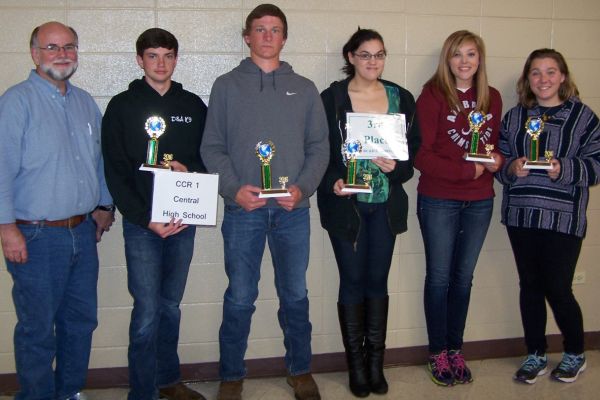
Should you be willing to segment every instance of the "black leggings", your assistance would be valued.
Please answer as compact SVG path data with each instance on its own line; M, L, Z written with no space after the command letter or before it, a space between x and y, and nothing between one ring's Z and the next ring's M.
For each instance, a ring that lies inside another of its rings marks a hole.
M582 313L572 291L572 282L583 239L575 236L546 230L508 227L508 233L518 270L520 281L520 309L528 353L544 354L547 347L545 332L547 319L545 298L552 310L556 322L563 336L564 351L568 353L579 354L584 352L584 335Z

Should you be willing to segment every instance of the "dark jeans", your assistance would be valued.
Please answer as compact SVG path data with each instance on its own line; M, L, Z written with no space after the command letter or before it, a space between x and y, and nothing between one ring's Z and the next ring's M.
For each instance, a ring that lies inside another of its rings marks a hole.
M75 228L48 227L41 225L17 225L27 242L28 260L25 264L5 262L14 282L12 293L18 321L14 333L15 361L20 390L15 399L63 400L82 390L86 379L93 332L97 325L97 295L98 261L94 222L89 218Z
M572 291L572 282L583 239L575 236L546 230L507 227L508 233L518 270L520 282L520 309L528 353L545 353L547 346L545 332L547 319L546 298L551 308L556 322L564 337L564 352L578 354L584 351L584 335L582 313Z
M417 213L423 238L426 258L426 274L424 294L424 303L429 342L429 352L438 353L445 349L461 349L469 303L474 269L490 223L494 200L463 201L439 199L418 195Z
M183 296L194 247L195 227L190 226L177 234L163 239L150 230L123 220L123 230L128 278L128 289L134 301L129 330L129 347L128 351L130 391L128 400L153 400L158 398L158 387L167 386L180 380L179 358L177 352L181 314L179 306Z
M361 219L359 232L356 245L348 240L341 239L330 234L330 238L338 266L340 277L340 283L338 299L339 303L349 305L362 303L368 298L372 299L385 297L387 293L387 283L396 236L392 234L389 226L386 203L373 204L358 202L357 206Z

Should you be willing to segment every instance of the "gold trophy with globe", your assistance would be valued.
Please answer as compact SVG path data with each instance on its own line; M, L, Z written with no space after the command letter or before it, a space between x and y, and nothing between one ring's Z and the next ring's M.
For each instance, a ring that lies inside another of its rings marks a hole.
M358 183L357 178L357 158L362 150L362 143L357 139L347 139L342 145L342 155L347 168L347 174L346 179L341 192L358 193L372 193L372 189L369 184L371 180L371 174L364 174L362 177L364 183Z
M487 163L494 163L495 161L491 153L495 146L491 144L486 144L484 148L486 153L480 153L478 152L480 137L480 130L485 121L485 115L481 112L477 110L473 110L468 115L468 120L471 132L472 132L470 146L470 151L464 157L467 161Z
M291 195L285 186L288 181L288 176L280 176L278 180L281 188L272 188L271 160L275 154L275 144L270 140L258 142L255 147L255 152L261 163L261 177L262 189L259 194L259 198L282 197L287 197Z
M544 132L544 117L529 117L525 124L526 133L530 136L530 149L529 156L523 167L525 169L542 169L547 170L552 169L551 159L553 158L554 152L549 150L544 152L544 160L540 160L539 155L539 137Z
M173 159L173 154L163 154L163 162L159 164L157 161L158 155L159 138L166 131L166 124L163 118L156 116L150 116L145 123L145 130L150 137L148 141L147 149L146 162L142 165L147 168L155 168L170 169L170 163Z

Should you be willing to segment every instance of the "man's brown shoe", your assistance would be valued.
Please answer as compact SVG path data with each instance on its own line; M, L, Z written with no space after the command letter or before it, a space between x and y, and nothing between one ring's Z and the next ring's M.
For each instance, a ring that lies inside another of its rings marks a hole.
M241 400L243 395L241 395L243 388L243 379L235 381L221 381L217 397L217 400Z
M159 388L159 393L160 397L165 398L169 400L206 400L206 398L201 394L191 389L181 382L174 385L162 388Z
M287 383L294 389L295 398L298 400L321 400L321 397L319 393L319 390L311 374L307 373L302 375L290 376L288 375L287 379Z

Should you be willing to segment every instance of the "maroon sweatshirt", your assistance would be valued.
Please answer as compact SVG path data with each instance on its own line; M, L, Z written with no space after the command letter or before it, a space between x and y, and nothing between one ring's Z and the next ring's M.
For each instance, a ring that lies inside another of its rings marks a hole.
M421 173L417 190L421 194L434 198L469 201L486 199L494 196L493 185L493 174L486 170L479 178L475 179L475 163L464 160L463 155L470 151L471 133L467 117L469 112L476 109L476 91L472 87L464 93L457 89L457 94L464 107L464 112L451 108L440 91L427 84L416 102L417 116L421 131L421 146L415 158L415 166ZM485 153L485 144L494 144L494 152L499 154L498 141L501 120L502 102L499 92L490 86L490 108L487 115L486 121L480 129L479 153Z

